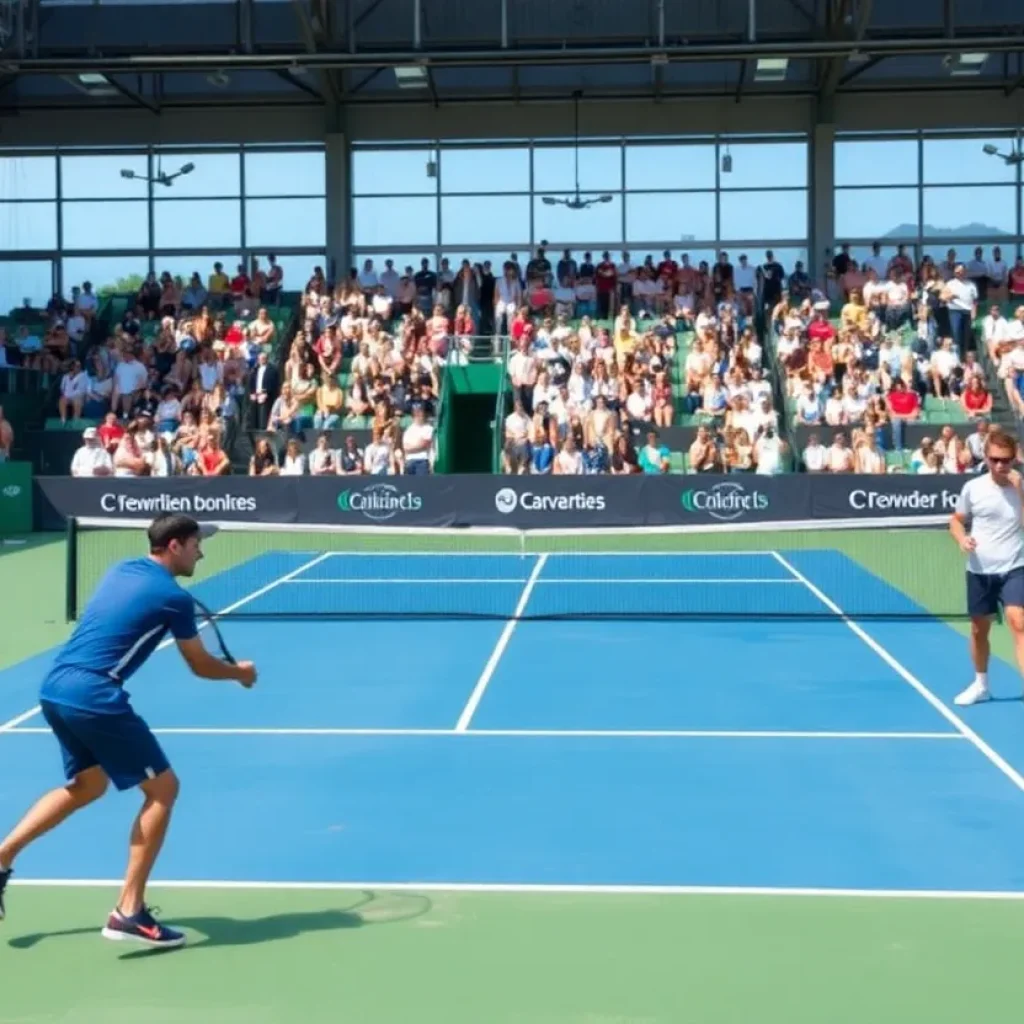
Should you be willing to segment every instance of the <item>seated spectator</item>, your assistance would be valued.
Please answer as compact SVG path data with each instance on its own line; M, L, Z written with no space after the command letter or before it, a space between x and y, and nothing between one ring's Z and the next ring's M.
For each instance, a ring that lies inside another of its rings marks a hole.
M884 456L877 448L874 433L866 433L857 443L854 454L855 471L864 474L878 474L885 473L886 469Z
M113 475L114 471L113 462L110 455L101 444L96 428L90 427L83 431L83 445L76 451L72 460L70 472L73 477L103 477Z
M148 467L144 455L144 451L139 438L140 428L137 421L131 420L126 424L123 434L118 442L113 457L114 475L118 477L140 477L148 474Z
M849 447L846 435L841 432L834 434L833 443L828 450L826 466L827 471L834 473L853 473L855 465L853 453Z
M372 442L365 448L364 459L364 466L366 474L375 475L383 475L394 474L397 470L397 464L394 450L390 437L382 426L374 425L372 433Z
M993 399L980 376L972 375L969 380L968 385L961 395L961 404L968 417L974 419L987 416L991 413Z
M817 434L811 434L804 449L802 459L805 470L811 473L820 473L827 470L829 457L828 450L820 442Z
M657 433L650 430L647 434L646 444L640 450L638 454L638 462L642 472L648 474L667 474L670 468L669 451L667 447L659 442Z
M307 462L310 475L317 476L336 475L336 471L334 455L329 446L330 436L325 433L320 433L317 438L314 449L308 455Z
M14 432L11 423L5 418L3 408L0 406L0 464L10 460L13 449L14 439Z
M758 475L775 475L784 471L784 457L787 451L787 446L779 436L777 430L771 426L767 426L758 431L754 443L753 452L755 471Z
M338 453L336 461L336 471L338 475L360 475L364 473L365 453L358 447L354 436L347 434L342 448Z
M557 475L581 475L583 471L583 460L581 452L577 447L575 436L570 432L565 436L560 449L555 457L553 471Z
M280 476L301 476L306 474L306 456L302 453L298 441L292 437L287 443L279 472Z
M717 446L708 428L702 425L698 427L695 439L691 444L688 453L689 468L692 473L708 473L720 471L721 463Z
M261 438L256 442L249 466L249 476L275 476L279 473L276 455L269 441L265 438Z
M58 411L62 424L66 424L69 417L76 420L81 418L85 402L89 389L89 379L87 375L82 369L81 363L76 359L72 359L68 365L67 370L61 378L58 402Z

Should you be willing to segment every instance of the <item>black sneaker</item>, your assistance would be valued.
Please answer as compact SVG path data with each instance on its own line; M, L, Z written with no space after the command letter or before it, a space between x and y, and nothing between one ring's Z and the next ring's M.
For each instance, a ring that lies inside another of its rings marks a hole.
M102 932L104 938L117 941L132 941L154 948L177 948L185 944L186 936L182 933L161 925L148 907L143 907L140 912L130 917L126 916L116 909L111 913Z
M13 869L0 870L0 921L4 920L5 916L5 908L4 895L6 887L13 873Z

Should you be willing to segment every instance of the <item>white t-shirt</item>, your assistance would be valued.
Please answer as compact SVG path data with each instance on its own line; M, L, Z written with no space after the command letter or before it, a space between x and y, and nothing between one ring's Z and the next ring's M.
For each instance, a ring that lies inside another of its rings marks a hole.
M108 476L113 472L113 464L110 454L101 446L84 445L76 451L71 464L71 476L76 477L94 477L98 469L105 469Z
M986 473L971 480L963 487L957 505L957 514L965 518L971 535L977 543L977 549L969 555L967 567L969 572L980 574L1004 574L1016 568L1024 566L1024 533L1022 529L1022 496L1020 490L1012 485L1000 486Z
M748 289L753 290L755 286L755 271L753 266L738 264L734 269L734 280L736 288L740 290Z
M140 390L145 386L148 376L145 366L137 360L131 361L122 361L117 364L114 370L114 376L119 394L132 394Z
M403 436L403 448L406 458L406 463L429 460L430 450L429 446L433 438L433 428L431 424L425 422L421 424L411 423L405 430ZM421 450L416 450L422 445L427 445Z
M827 449L821 444L811 445L804 449L803 458L804 466L810 472L820 472L825 468L828 455Z

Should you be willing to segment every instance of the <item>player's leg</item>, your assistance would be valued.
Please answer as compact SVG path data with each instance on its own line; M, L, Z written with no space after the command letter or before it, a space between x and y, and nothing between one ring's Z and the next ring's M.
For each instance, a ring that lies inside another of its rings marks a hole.
M60 746L67 785L44 794L0 844L0 921L5 915L4 891L11 875L15 859L32 841L53 829L73 813L98 799L106 791L108 779L89 747L75 732L64 716L64 709L44 701L40 707Z
M1014 643L1016 660L1020 671L1024 676L1024 569L1017 569L1007 575L1003 584L1001 598L1004 608L1004 618Z
M132 827L127 870L123 889L115 909L109 916L102 933L108 939L133 941L160 948L171 948L185 944L185 935L158 923L144 903L145 888L164 841L179 788L178 780L156 738L143 720L132 711L111 717L107 734L94 742L102 766L119 791L140 788L144 796L143 806Z
M998 577L967 572L967 602L971 623L969 647L975 675L969 686L955 697L955 703L959 706L969 706L989 699L988 672L990 653L990 643L989 639L993 618L998 613L1001 585Z

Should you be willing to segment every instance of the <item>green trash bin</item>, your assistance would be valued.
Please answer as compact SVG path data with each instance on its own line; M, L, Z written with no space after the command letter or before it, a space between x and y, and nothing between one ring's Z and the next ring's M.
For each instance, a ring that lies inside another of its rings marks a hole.
M32 533L33 525L32 465L27 462L0 462L0 537Z

